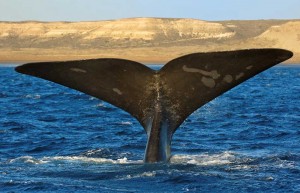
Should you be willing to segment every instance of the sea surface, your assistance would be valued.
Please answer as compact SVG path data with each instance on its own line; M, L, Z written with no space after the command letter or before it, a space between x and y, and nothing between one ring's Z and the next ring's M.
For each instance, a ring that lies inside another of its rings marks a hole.
M87 95L44 80L16 73L13 67L0 66L0 192L165 192L300 192L300 66L295 66L279 66L269 69L219 97L194 112L175 133L172 145L172 157L169 164L144 164L143 160L146 141L146 134L138 122L127 113L109 104Z

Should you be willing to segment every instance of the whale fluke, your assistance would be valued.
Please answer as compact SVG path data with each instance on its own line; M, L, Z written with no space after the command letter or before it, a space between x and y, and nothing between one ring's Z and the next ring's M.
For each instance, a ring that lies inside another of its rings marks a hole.
M17 67L16 71L22 73L41 78L75 89L110 103L126 111L138 120L145 130L148 136L148 140L145 153L145 162L167 162L170 158L170 148L172 136L176 130L188 116L197 109L223 93L261 72L279 63L288 59L293 55L291 51L280 49L251 49L249 50L242 50L218 52L199 53L195 53L183 56L170 61L158 71L153 70L144 65L134 61L119 59L108 58L84 60L56 62L28 63Z

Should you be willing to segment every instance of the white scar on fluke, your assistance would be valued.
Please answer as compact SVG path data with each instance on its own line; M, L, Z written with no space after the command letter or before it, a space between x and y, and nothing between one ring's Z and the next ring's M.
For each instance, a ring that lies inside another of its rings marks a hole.
M242 71L240 74L236 75L235 79L237 80L244 76L244 73Z
M87 71L79 68L70 68L71 71L82 73L87 73Z
M245 68L248 70L249 70L253 68L253 66L251 65Z
M209 72L210 71L205 71L200 69L194 68L190 68L185 65L181 68L186 72L197 73L203 74L201 75L212 77L210 78L216 79L220 77L220 74L216 71L218 70L213 70Z
M116 88L111 89L119 95L122 95L122 92L117 88Z
M223 79L225 82L230 83L233 81L233 77L232 76L228 74L229 75L226 75Z
M216 84L214 80L215 79L209 78L208 78L204 76L204 77L201 78L201 82L207 87L212 88L214 88Z

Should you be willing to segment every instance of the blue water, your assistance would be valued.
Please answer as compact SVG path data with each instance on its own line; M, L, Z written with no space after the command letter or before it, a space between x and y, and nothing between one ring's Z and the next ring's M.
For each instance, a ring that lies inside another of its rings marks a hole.
M0 192L7 192L300 192L300 66L278 66L270 69L219 97L193 113L175 133L172 145L172 157L169 164L142 164L146 142L146 135L138 122L125 112L109 104L89 96L53 83L14 72L13 67L0 67Z

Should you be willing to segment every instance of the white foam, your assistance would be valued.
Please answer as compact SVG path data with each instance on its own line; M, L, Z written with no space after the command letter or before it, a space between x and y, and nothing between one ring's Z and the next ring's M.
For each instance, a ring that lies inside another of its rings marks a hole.
M132 122L126 121L122 121L121 124L124 125L132 125Z
M201 166L213 166L230 165L229 170L244 170L255 169L261 167L269 167L270 163L249 164L254 160L261 158L256 158L250 157L233 152L229 151L213 154L206 153L195 155L186 155L181 154L172 156L170 160L170 164L189 164ZM49 157L35 158L31 156L24 156L9 160L8 159L8 163L14 163L37 164L35 165L42 164L56 163L58 162L61 164L77 163L104 164L144 164L143 160L130 160L126 157L115 159L92 157L86 157L93 154L101 150L91 150L86 153L86 155L72 156L59 156ZM293 168L297 167L294 161L280 160L272 164L272 167L285 168ZM128 178L143 177L151 177L156 175L156 172L144 172L144 173L132 176L127 176Z
M101 158L93 158L81 156L64 156L44 157L39 159L28 156L23 156L21 157L9 160L9 163L20 162L34 164L45 164L51 162L59 161L70 162L81 162L86 163L105 164L139 164L143 163L143 160L128 160L126 157L114 160L115 159Z
M49 157L35 158L31 156L21 156L23 157L16 158L9 161L11 163L16 162L20 162L32 164L44 164L54 162L56 161L69 162L93 163L94 164L143 164L143 160L129 160L125 157L118 159L101 158L97 158L82 156L59 156ZM224 165L234 163L237 159L234 153L229 151L227 151L217 154L210 154L206 153L197 155L175 155L171 157L170 164L191 164L204 166L219 165ZM87 155L96 153L95 151L87 152ZM142 175L148 175L147 173ZM156 175L154 174L148 174L151 175Z
M34 99L40 99L41 97L41 95L37 94L29 94L25 95L25 98Z
M51 162L57 161L72 162L82 162L86 163L105 164L142 164L144 160L129 160L125 157L120 159L96 158L81 156L61 156L47 157L43 157L38 159L30 156L21 156L23 157L16 158L9 161L10 163L15 162L22 162L32 164L45 164ZM172 156L171 161L170 159L171 164L184 164L207 165L221 165L233 163L235 159L235 155L231 152L222 152L224 153L208 155L210 154L190 155L176 155ZM142 175L156 175L154 174L148 174L146 173ZM95 152L90 152L93 153Z
M144 172L140 174L132 175L128 174L130 175L126 175L126 177L120 178L124 180L125 179L142 178L140 177L155 177L156 175L156 171L150 171L148 172Z
M260 166L254 165L236 165L234 166L233 166L229 169L232 170L245 170L257 168Z
M89 100L99 100L97 98L93 97L89 97Z
M94 158L79 156L56 156L54 157L44 157L43 159L49 160L60 161L80 162L92 163L103 164L107 163L110 164L134 164L143 163L142 160L135 161L131 160L129 160L125 157L120 159L113 160L115 159L101 158Z
M222 165L234 163L236 159L236 157L234 153L229 151L227 151L217 154L210 154L204 153L206 154L192 155L175 155L171 158L170 162L174 164L190 164L206 166L215 165Z
M102 107L106 107L105 103L101 103L103 102L100 103L94 106L96 107L100 107L101 108Z
M33 158L32 156L21 156L23 157L19 157L14 159L9 160L9 163L21 162L25 163L34 164L44 164L49 162L50 161L45 161L47 160Z

